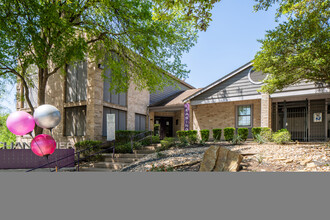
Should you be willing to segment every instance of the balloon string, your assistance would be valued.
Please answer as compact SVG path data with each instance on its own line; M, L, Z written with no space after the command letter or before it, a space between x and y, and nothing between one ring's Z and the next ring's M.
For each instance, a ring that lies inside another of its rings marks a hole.
M58 168L59 166L58 165L57 156L55 152L56 167ZM52 138L53 137L53 133L51 128L50 130ZM55 145L55 149L56 151L56 147ZM54 142L54 144L55 144L55 143Z

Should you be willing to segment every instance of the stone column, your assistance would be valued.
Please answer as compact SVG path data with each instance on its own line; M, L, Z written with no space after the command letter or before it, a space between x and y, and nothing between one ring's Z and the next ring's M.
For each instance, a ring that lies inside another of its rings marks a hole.
M267 127L271 128L271 99L269 94L264 94L264 92L261 96L261 127Z
M93 62L88 62L87 81L87 98L86 121L86 136L88 139L101 140L102 138L102 132L103 110L103 87L104 87L103 83L103 79L101 75L101 69L99 69L97 64Z

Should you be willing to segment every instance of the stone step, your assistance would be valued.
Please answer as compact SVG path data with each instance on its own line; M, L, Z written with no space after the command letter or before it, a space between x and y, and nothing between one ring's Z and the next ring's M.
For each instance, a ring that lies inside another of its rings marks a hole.
M156 150L157 146L146 146L144 147L143 147L139 150L154 150L152 151Z
M105 168L114 170L118 170L128 165L127 163L123 163L111 162L99 162L94 164L94 168Z
M127 157L121 157L123 158L119 157L120 158L105 157L104 160L104 162L112 162L127 163L132 163L138 160L139 160L139 158Z
M134 154L116 154L115 153L114 158L141 158L147 155L145 154L140 154L136 153ZM112 154L102 154L102 156L106 157L104 158L111 157L112 159Z

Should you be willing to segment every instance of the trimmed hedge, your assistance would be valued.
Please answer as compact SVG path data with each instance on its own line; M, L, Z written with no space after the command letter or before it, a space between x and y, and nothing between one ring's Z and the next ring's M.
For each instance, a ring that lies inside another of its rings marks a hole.
M213 132L213 137L215 141L220 141L222 132L222 129L214 129L212 130Z
M125 143L130 142L131 138L131 136L134 136L148 131L142 131L126 130L117 130L119 131L115 131L115 134L116 142L123 143Z
M252 135L255 140L256 138L256 137L258 134L259 136L262 129L261 127L253 127L251 131L252 131Z
M197 130L189 130L187 131L177 131L176 133L179 138L181 138L186 137L191 145L192 144L193 144L197 142Z
M224 136L226 141L232 141L234 136L235 130L235 128L231 127L227 127L225 128L224 129Z
M243 141L247 141L246 140L248 136L248 132L249 134L248 128L238 128L238 131L237 129L238 136L240 136Z
M270 128L266 127L262 127L261 130L260 135L264 140L266 142L271 142L272 140L272 130Z
M209 140L209 130L207 129L202 129L204 130L200 130L201 138L203 142L205 142Z

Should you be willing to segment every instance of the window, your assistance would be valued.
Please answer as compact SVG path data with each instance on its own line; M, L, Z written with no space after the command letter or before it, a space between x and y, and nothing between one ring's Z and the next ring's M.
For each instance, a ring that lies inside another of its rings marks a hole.
M65 135L68 136L85 136L86 132L86 106L81 106L77 107L73 107L65 108Z
M103 109L103 128L102 132L103 136L107 136L107 114L115 114L115 130L126 130L126 121L127 115L126 111L124 111L116 109L105 107Z
M74 102L85 101L87 98L87 62L80 61L82 62L77 62L72 65L67 65L66 86L66 102Z
M128 105L126 103L127 96L126 92L120 93L119 94L114 91L109 91L110 87L111 79L111 71L108 67L105 71L104 87L103 96L103 100L107 102L123 106L124 106Z
M252 118L251 109L252 109L251 105L245 105L243 106L238 106L237 109L237 126L240 127L251 127L252 125Z
M135 114L135 130L138 131L142 131L146 130L146 116L144 115L139 114Z

